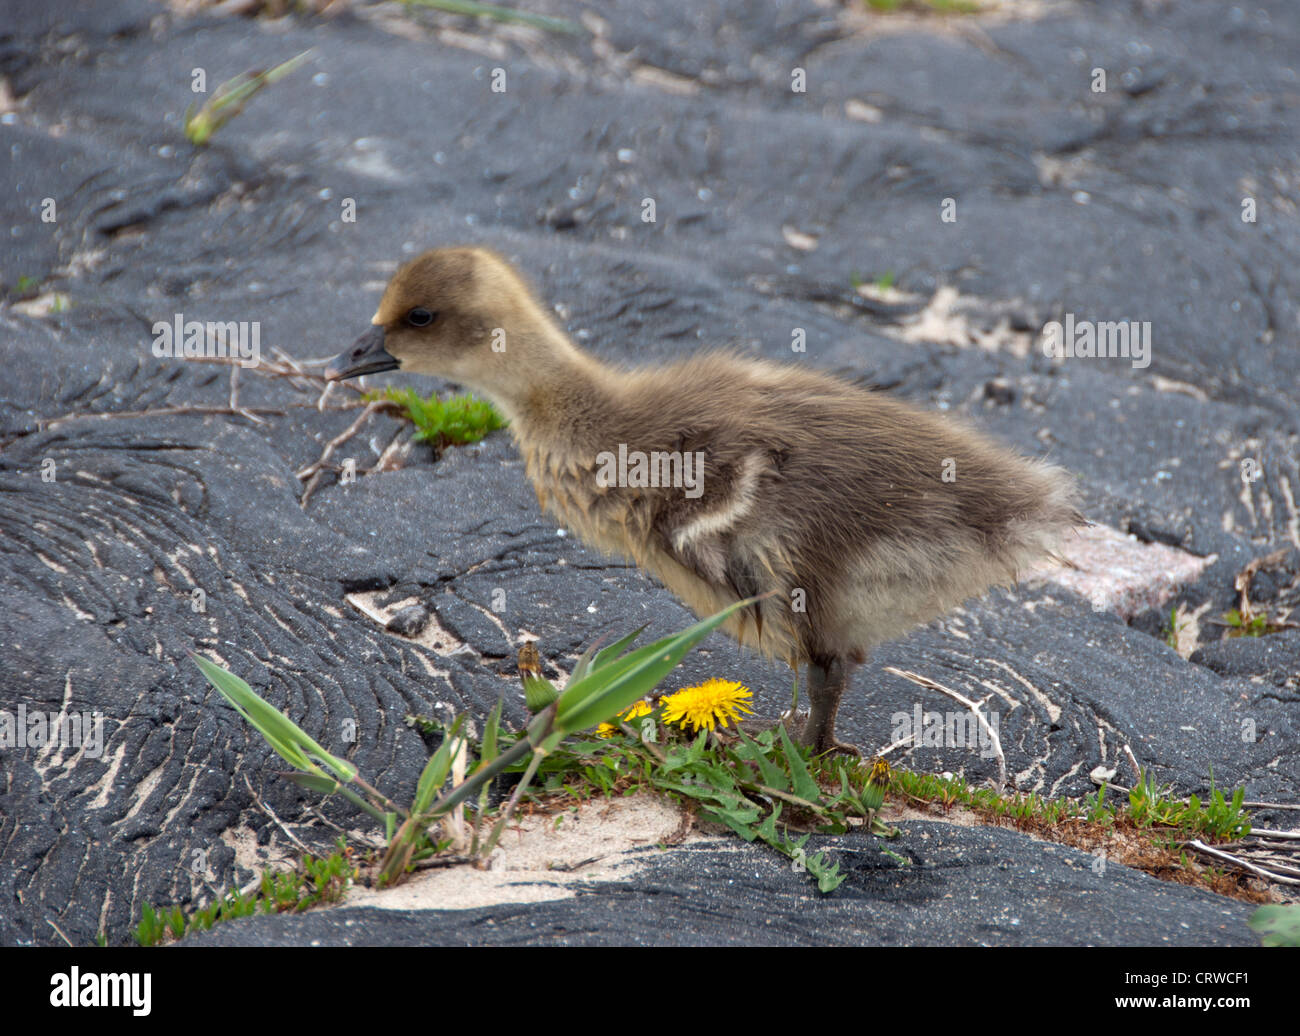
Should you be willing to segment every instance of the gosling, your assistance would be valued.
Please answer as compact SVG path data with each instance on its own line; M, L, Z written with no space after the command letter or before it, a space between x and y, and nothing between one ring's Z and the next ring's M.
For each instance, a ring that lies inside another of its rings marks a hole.
M441 376L490 399L506 417L540 503L585 541L604 552L623 555L659 579L701 617L739 600L777 591L734 615L724 629L737 640L796 668L807 663L810 713L796 734L817 752L858 750L835 739L836 714L850 676L872 648L948 611L1050 554L1060 533L1081 522L1071 478L1059 468L1022 457L952 420L814 370L713 351L657 367L617 370L575 347L507 261L480 247L432 249L401 267L387 286L370 328L325 370L333 380L390 370Z

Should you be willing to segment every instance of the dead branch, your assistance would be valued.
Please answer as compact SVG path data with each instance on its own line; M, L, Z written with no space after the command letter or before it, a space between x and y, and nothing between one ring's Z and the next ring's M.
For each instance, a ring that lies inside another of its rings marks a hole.
M47 420L38 420L38 427L47 430L76 420L89 419L103 420L198 414L206 415L242 416L263 424L267 423L253 416L258 413L282 416L286 414L285 408L257 407L247 407L233 408L229 406L174 405L135 411L117 411L70 414Z
M396 404L385 399L368 402L363 411L348 428L326 444L320 456L316 461L297 472L296 477L309 480L304 490L300 505L305 508L319 481L321 473L335 451L358 433L374 413L387 409L397 409Z
M1257 865L1243 858L1212 847L1197 839L1193 839L1182 844L1187 847L1212 858L1232 865L1269 881L1290 885L1300 885L1300 878L1295 878L1275 873Z

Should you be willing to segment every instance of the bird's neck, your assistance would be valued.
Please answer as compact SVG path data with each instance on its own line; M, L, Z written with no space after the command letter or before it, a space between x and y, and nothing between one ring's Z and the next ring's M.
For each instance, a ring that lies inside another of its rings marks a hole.
M617 373L572 343L564 332L547 320L529 321L518 329L506 328L504 357L509 376L493 378L493 384L482 389L510 422L516 437L546 448L547 444L565 444L570 448L579 446L580 428L589 427L594 416L606 410L617 394Z

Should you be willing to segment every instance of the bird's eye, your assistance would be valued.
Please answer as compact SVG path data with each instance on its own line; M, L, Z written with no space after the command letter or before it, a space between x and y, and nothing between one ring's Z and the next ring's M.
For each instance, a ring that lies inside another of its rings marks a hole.
M406 316L406 320L412 327L423 327L432 323L438 315L424 308L418 307L409 311Z

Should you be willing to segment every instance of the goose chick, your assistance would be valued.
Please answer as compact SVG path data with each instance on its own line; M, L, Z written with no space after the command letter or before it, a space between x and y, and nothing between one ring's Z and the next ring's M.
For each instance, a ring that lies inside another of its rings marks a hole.
M1072 479L1061 469L1029 460L944 417L813 370L712 352L661 366L629 370L611 368L574 346L507 261L481 248L431 250L401 267L387 286L370 328L325 371L332 380L392 369L445 377L491 399L507 418L540 502L590 545L628 557L654 575L702 617L749 596L778 591L732 618L726 632L793 667L808 663L811 710L799 736L818 751L857 750L835 740L835 715L852 671L874 647L940 615L1048 554L1057 535L1084 520L1076 508Z

